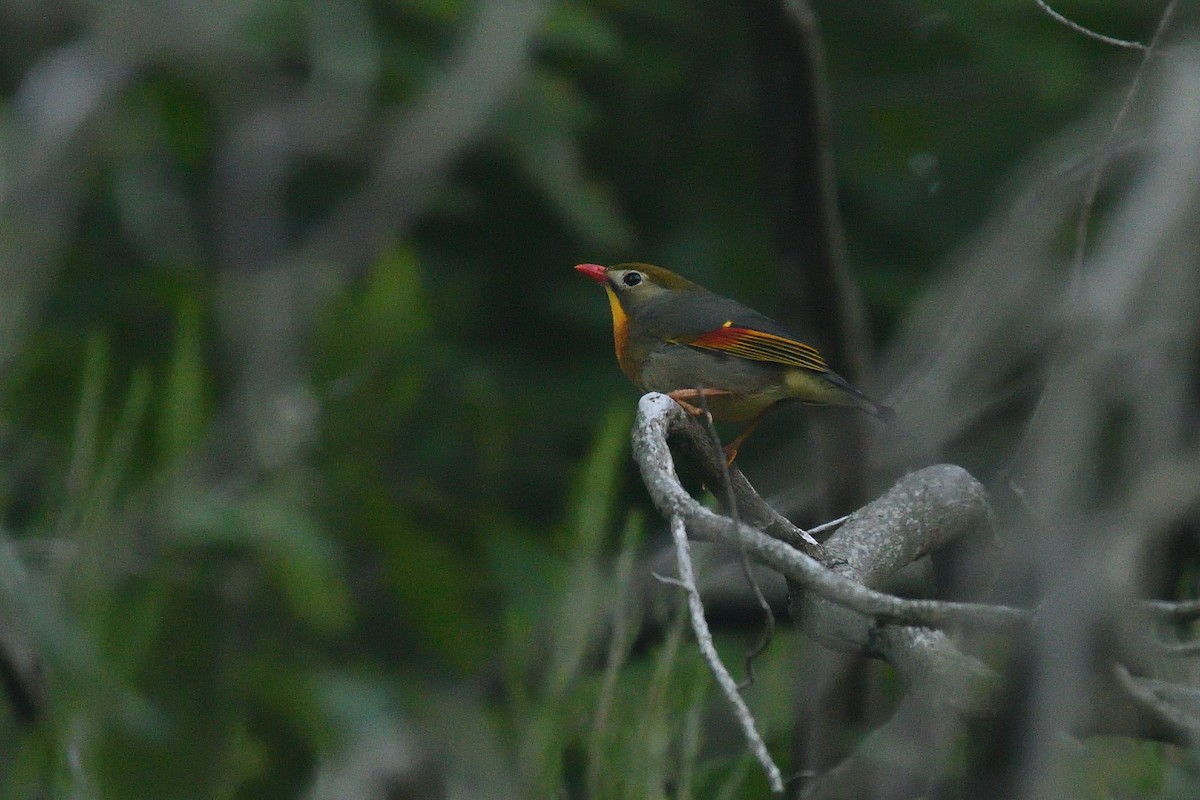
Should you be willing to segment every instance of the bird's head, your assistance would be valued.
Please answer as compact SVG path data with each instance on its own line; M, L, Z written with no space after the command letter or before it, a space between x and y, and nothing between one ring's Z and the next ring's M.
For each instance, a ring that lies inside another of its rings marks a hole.
M617 303L628 313L647 302L672 292L701 290L699 286L663 268L641 263L624 263L606 267L595 264L582 264L575 266L576 270L605 287L612 301Z

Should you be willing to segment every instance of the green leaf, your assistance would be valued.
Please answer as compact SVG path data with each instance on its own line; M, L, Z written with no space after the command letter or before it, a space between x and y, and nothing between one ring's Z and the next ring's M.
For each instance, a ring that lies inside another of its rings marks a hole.
M428 332L430 321L415 250L409 245L399 245L384 252L372 266L357 310L361 315L360 324L368 336L375 337L382 341L397 340L403 344L409 341L409 337L420 336Z
M594 558L611 526L619 479L623 473L633 415L632 406L623 402L610 407L601 420L593 445L576 478L572 489L568 517L569 530L572 537L571 552L581 559L588 560Z
M65 482L65 500L63 512L60 519L60 531L65 531L74 525L84 506L88 490L95 473L100 434L100 421L104 397L104 387L109 368L109 345L106 337L94 333L89 339L86 347L80 399L72 440L72 455Z
M159 456L166 465L172 463L200 439L208 417L204 400L204 390L206 379L203 350L203 316L199 300L193 296L185 296L181 299L176 325L176 335L164 381L158 429Z
M554 6L547 16L541 35L542 41L549 47L578 53L593 59L603 59L615 57L621 49L621 42L612 25L585 3L564 3Z
M434 535L407 526L397 526L391 537L384 563L390 592L396 603L401 620L419 633L424 646L430 648L454 667L465 670L477 669L489 648L486 622L478 616L471 590L477 580L474 568L457 552Z

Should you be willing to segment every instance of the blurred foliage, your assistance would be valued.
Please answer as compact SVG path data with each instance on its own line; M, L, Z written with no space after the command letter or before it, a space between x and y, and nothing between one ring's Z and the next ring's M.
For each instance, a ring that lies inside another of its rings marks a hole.
M310 80L364 92L364 119L384 118L418 104L447 68L480 7L467 0L271 4L226 0L196 7L5 3L0 34L2 185L62 171L74 211L49 232L10 218L25 198L6 196L3 252L36 260L11 262L0 410L0 491L9 546L4 610L46 656L48 710L30 726L0 711L0 797L335 797L372 768L370 741L443 765L445 786L456 796L486 788L496 797L765 797L765 784L736 741L707 742L710 718L724 713L678 620L655 642L637 644L631 557L659 534L629 468L626 444L633 395L612 364L607 304L569 269L577 261L643 260L665 264L770 311L776 283L767 215L759 193L757 109L740 4L681 1L546 3L520 79L479 132L436 177L410 225L389 231L370 262L322 266L314 312L295 321L297 419L308 419L297 455L275 462L246 460L239 395L251 346L228 319L248 270L224 262L219 204L230 133L240 118ZM836 153L853 263L882 340L951 250L984 221L1003 181L1023 155L1123 84L1136 56L1077 37L1022 0L818 3L829 57ZM358 132L337 149L288 162L282 225L262 229L300 241L364 181L368 137ZM751 698L778 753L787 749L788 676L803 643L785 632L773 647ZM1154 4L1063 2L1060 11L1115 36L1145 37L1155 21ZM130 54L147 53L128 76L92 74L80 51L126 29ZM1151 795L1156 779L1129 775L1089 797ZM28 119L59 119L60 140L22 141ZM93 99L103 106L84 123L70 116ZM124 24L162 14L147 31ZM78 94L48 97L46 86L65 86ZM743 642L723 641L735 662Z

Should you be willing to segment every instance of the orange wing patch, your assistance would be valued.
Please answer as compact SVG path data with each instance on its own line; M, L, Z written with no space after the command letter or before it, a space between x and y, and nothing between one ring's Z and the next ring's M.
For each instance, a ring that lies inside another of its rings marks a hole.
M827 372L829 368L817 350L808 345L789 338L749 328L734 327L731 321L684 343L694 347L725 352L745 359L770 362L799 367L819 372Z

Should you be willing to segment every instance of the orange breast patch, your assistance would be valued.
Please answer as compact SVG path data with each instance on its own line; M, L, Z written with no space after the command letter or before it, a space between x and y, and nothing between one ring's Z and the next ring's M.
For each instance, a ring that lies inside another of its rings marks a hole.
M610 286L604 285L609 300L613 323L614 347L618 363L623 372L632 379L635 374L632 370L633 365L628 362L628 354L626 346L628 339L628 322L627 317L620 304L615 293Z

